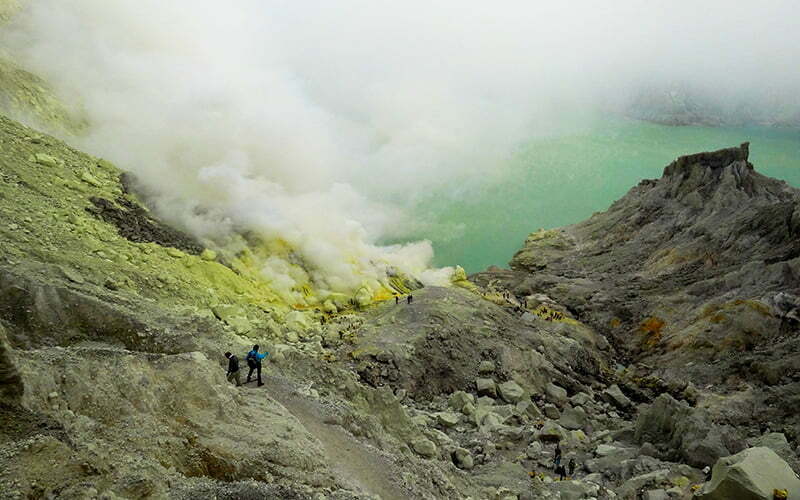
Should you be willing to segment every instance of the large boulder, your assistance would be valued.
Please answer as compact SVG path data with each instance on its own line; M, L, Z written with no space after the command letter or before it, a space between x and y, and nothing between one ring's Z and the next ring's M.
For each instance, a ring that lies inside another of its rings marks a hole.
M431 440L424 438L419 438L413 441L411 444L412 449L418 454L426 458L433 458L438 455L438 451L436 446Z
M677 401L668 394L664 393L654 400L651 405L642 409L637 418L634 435L637 442L665 445L668 451L669 458L683 461L695 467L703 467L714 463L717 459L741 451L744 447L735 430L728 426L714 425L706 410L691 407L686 403Z
M655 490L650 490L646 492L644 496L645 500L668 500L669 496L666 490L662 489L657 489Z
M588 423L588 417L585 411L581 407L573 408L569 407L564 409L560 416L559 422L565 429L574 430L582 429Z
M542 411L546 417L552 420L559 420L561 416L560 412L556 406L551 404L548 404L543 407Z
M515 413L525 419L541 419L543 415L539 409L535 404L530 401L522 400L516 404L515 409Z
M437 423L443 427L447 428L452 427L458 424L460 419L458 415L452 412L440 412L435 415L437 420Z
M525 393L523 388L513 380L512 380L499 384L497 387L500 397L505 401L509 403L516 403L522 400Z
M758 447L747 449L735 455L720 459L713 467L711 482L707 482L697 498L704 500L772 500L774 489L788 490L790 499L800 494L800 481L786 462L781 459L774 451L765 447Z
M479 374L483 375L487 375L492 374L495 370L495 365L493 361L485 360L480 362L479 369Z
M457 391L449 397L448 402L449 406L454 410L458 411L462 411L464 407L469 403L474 405L475 399L473 395L462 391Z
M772 432L761 436L753 440L752 447L766 447L771 449L783 459L795 470L800 470L800 461L783 433Z
M552 489L560 494L559 498L562 500L579 500L587 498L596 498L601 488L596 484L589 482L577 480L566 480L556 482L551 485Z
M555 422L551 421L547 421L537 433L537 437L540 441L555 442L565 441L568 439L568 435L564 428Z
M477 392L479 396L487 396L493 398L497 397L497 390L496 385L493 379L489 378L478 378L476 381Z
M604 398L608 402L621 409L626 409L631 407L632 403L628 397L624 395L618 385L614 384L604 390L602 394Z
M452 459L454 464L459 468L464 470L468 470L472 469L474 465L474 461L472 456L469 450L460 447L455 449L452 453Z
M545 394L548 400L553 403L559 405L563 405L567 400L568 395L566 390L559 386L552 383L548 383L545 387Z

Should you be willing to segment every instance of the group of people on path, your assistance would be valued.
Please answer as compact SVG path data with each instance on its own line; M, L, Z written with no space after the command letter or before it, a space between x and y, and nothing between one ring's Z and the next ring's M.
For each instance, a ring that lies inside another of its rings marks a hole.
M412 294L408 294L406 297L407 304L411 304L413 301L413 296ZM400 296L395 295L395 303L398 304L399 304L400 300Z
M250 383L254 370L257 374L257 382L259 387L264 385L261 374L262 366L262 361L269 353L265 351L263 354L259 352L259 345L254 345L252 350L248 352L245 358L249 368L249 370L245 384ZM241 380L239 361L238 357L230 352L226 352L225 356L228 360L227 381L235 384L237 387L242 385Z
M560 447L560 444L556 444L555 453L553 462L554 466L554 472L559 475L559 480L563 480L567 477L573 477L577 464L574 457L570 458L567 466L562 465L562 451Z

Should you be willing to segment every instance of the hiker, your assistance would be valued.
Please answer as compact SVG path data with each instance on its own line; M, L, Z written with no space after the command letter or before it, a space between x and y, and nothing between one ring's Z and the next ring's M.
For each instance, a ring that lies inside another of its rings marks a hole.
M407 297L407 304L411 304L413 300L413 295L409 294Z
M702 469L703 474L704 472L705 481L707 482L711 480L712 474L712 470L710 466L707 466Z
M395 303L398 304L399 304L399 296L395 296Z
M562 465L561 465L557 467L556 472L559 476L559 481L563 481L566 477L566 471L564 466Z
M247 354L246 359L249 367L249 371L246 383L250 383L251 377L254 370L257 371L257 378L259 387L264 385L261 376L262 360L268 355L268 351L261 355L259 352L259 345L254 345L252 350Z
M568 473L571 478L574 474L576 466L577 465L575 460L573 456L569 461L568 466Z
M229 360L227 373L226 377L229 382L234 382L237 387L241 386L241 383L239 369L239 361L237 357L230 352L226 352L225 357Z
M554 464L556 468L556 472L558 472L558 468L560 467L562 456L562 451L560 447L560 444L557 444L555 450Z

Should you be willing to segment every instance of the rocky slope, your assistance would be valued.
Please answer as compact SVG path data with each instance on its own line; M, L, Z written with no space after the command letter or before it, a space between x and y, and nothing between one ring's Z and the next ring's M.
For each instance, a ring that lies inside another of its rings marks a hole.
M75 150L56 140L4 117L0 119L0 195L0 298L2 406L0 413L0 489L4 497L115 498L360 498L373 493L388 498L477 498L498 493L531 494L528 465L519 464L542 411L529 398L547 388L563 401L564 391L591 391L607 362L605 341L579 322L565 322L554 329L521 321L506 308L463 288L419 290L413 304L394 304L394 300L361 311L338 307L321 322L322 311L298 310L275 295L249 266L246 251L225 260L190 237L157 221L128 189L125 178L113 165ZM267 390L234 387L224 381L224 350L244 353L256 341L271 352ZM570 434L555 426L545 438ZM561 360L568 356L582 360L574 365ZM589 442L578 431L570 440Z
M255 265L264 254L292 249L242 244L235 253L216 248L158 220L127 175L108 162L87 154L9 117L67 136L86 126L79 111L60 101L43 81L0 52L0 358L0 498L353 499L543 499L640 498L771 499L776 488L798 496L798 321L800 317L800 194L783 183L758 174L748 162L748 146L682 157L667 167L661 179L643 181L608 210L574 226L532 233L507 270L494 268L469 278L457 272L452 288L420 288L411 280L395 277L377 290L317 299L309 290L301 304L275 293ZM264 387L235 387L225 381L225 350L242 355L256 342L269 352ZM665 112L693 122L713 112L671 97ZM563 481L553 469L556 443L577 468ZM20 6L16 0L0 0L0 24ZM413 303L391 300L414 289ZM713 465L711 479L702 469Z
M494 269L472 277L477 283L510 289L516 297L536 303L547 299L561 305L564 314L584 322L609 338L623 363L615 372L628 396L644 403L660 394L653 408L641 412L634 440L654 444L660 457L685 461L695 466L710 465L718 458L741 450L770 432L779 432L783 456L797 467L796 446L800 423L795 410L798 393L798 312L800 288L800 191L757 173L748 161L748 143L739 147L682 157L665 168L663 178L643 181L608 210L574 226L532 233L511 262L511 270ZM709 428L708 433L684 435L691 428Z
M780 488L797 467L796 377L798 192L782 183L759 175L747 161L748 146L679 158L658 181L644 181L607 211L573 227L533 233L507 270L493 269L459 282L460 287L416 289L413 303L389 301L324 314L286 304L250 269L246 252L226 259L150 214L114 166L1 117L0 256L0 491L4 498L576 498L634 498L643 490L652 498L724 497L745 487L738 478L766 466L779 471L771 481ZM224 381L224 350L244 353L255 342L270 352L265 388L235 387ZM559 481L552 468L556 442L577 467L569 480ZM714 479L703 486L702 467L715 464Z

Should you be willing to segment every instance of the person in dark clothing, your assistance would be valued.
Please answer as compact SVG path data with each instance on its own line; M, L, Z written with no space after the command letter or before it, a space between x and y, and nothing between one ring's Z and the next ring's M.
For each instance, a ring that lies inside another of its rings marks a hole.
M564 466L562 465L561 465L557 467L556 472L559 476L559 480L562 481L566 478L566 471Z
M241 385L239 365L239 361L237 357L230 352L226 352L225 355L229 362L228 365L227 378L228 382L234 382L237 387Z
M568 465L568 473L571 478L574 474L575 469L577 464L574 458L570 458Z
M399 296L395 296L395 303L398 304L399 304Z
M250 382L254 370L257 371L257 379L259 387L264 385L261 376L262 360L268 355L268 351L261 355L259 352L259 345L254 345L252 350L247 354L246 359L249 367L249 371L246 384Z
M555 454L553 462L554 464L556 473L558 473L558 471L561 465L562 453L562 451L559 444L557 444L555 450Z
M407 304L411 304L413 300L413 295L409 294L407 297Z

